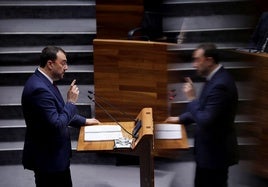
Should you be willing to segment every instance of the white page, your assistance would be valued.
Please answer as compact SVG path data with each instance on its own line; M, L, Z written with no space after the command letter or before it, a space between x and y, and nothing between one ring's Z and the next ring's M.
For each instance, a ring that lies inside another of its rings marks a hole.
M85 133L84 140L87 141L102 141L113 140L118 139L123 137L121 130L120 132L89 132Z
M169 131L181 131L181 125L179 124L155 124L154 129L157 131L164 131L162 130Z
M155 138L158 139L180 139L182 138L181 125L179 124L155 124L154 129Z
M92 132L121 132L121 127L118 125L93 125L91 126L85 126L85 133Z
M182 137L181 131L156 131L155 134L155 139L181 139Z

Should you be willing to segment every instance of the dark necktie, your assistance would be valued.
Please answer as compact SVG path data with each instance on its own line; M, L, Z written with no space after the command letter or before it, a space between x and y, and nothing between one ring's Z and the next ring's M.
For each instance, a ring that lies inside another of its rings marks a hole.
M203 87L201 91L201 93L199 99L202 99L204 94L206 91L208 84L209 86L209 82L207 79L204 83Z
M53 84L53 85L57 92L60 93L59 89L58 88L58 87L54 81Z

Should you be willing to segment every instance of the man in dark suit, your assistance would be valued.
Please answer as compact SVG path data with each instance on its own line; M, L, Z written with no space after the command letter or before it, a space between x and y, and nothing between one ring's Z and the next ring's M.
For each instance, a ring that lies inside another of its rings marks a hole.
M73 126L78 127L85 125L98 124L99 120L92 118L86 118L77 114L77 109L75 105L79 94L79 90L75 83L75 79L68 90L66 104L58 89L53 85L55 81L62 79L66 70L68 69L66 54L64 50L58 47L52 46L48 46L42 50L40 57L40 67L37 68L32 76L26 82L22 95L22 107L26 125L26 131L23 154L23 160L22 160L24 168L33 170L35 174L35 182L37 187L71 187L72 183L70 169L71 143L68 126Z
M196 123L195 138L194 151L196 164L195 183L195 187L227 187L228 175L228 167L238 163L238 153L236 132L234 122L238 100L237 88L233 79L218 61L218 56L216 46L213 44L202 44L193 52L193 67L196 68L198 74L207 80L199 97L197 99L191 78L187 78L183 90L187 97L190 101L186 108L186 112L177 117L169 117L164 121L167 123L179 123L187 125L192 123Z

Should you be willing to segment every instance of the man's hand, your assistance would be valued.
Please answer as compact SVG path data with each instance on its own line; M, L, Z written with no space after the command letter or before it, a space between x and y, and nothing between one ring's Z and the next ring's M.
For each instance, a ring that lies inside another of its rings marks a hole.
M87 118L86 120L86 124L84 125L89 125L100 124L100 120L99 122L97 119L93 118Z
M185 94L188 100L191 101L195 99L196 98L195 89L194 89L192 80L188 77L186 77L185 80L186 82L183 87L183 91Z
M74 79L71 84L69 89L67 93L67 101L72 103L76 103L78 98L79 92L79 90L77 86L75 85L76 81L75 79Z
M171 116L167 118L164 122L165 123L179 123L179 117L173 117Z

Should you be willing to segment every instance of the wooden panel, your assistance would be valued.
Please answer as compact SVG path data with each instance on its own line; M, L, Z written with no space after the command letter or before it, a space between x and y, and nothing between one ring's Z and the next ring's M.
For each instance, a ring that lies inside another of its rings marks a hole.
M149 140L147 141L152 141L153 135L153 123L152 112L152 108L143 108L137 116L136 118L142 121L142 126L139 132L139 136L138 137L134 143L132 149L136 149L136 147L139 143L145 139ZM110 151L114 150L116 152L114 149L114 141L84 141L84 127L81 127L79 135L77 147L77 151ZM128 138L131 139L132 137L130 134L132 131L134 127L134 122L117 122L125 128L129 133L127 133L127 132L122 129L123 136ZM115 125L118 124L112 121L113 122L110 122L102 123L102 125ZM131 153L131 149L125 149L125 152L127 152ZM138 150L134 150L139 153L140 151ZM141 147L144 145L140 145ZM119 150L119 152L121 151L123 150Z
M119 40L108 40L96 39L94 42L94 78L95 94L107 99L112 105L117 106L131 116L135 116L141 108L148 107L153 107L154 115L153 117L155 122L161 122L168 116L167 97L167 63L170 54L167 51L167 45L174 45L174 44L151 42ZM97 106L96 111L96 117L101 120L110 121L109 117L100 109ZM123 121L127 120L126 115L118 116L118 111L116 111L112 108L106 108L110 113L116 115L117 119ZM98 98L95 99L99 102Z
M127 39L127 35L128 31L139 26L140 28L144 8L143 7L143 1L141 0L96 0L96 9L97 31L97 38L116 39Z
M268 137L267 139L268 128L267 123L268 125L268 96L267 98L268 92L268 54L261 53L259 54L254 53L234 52L240 55L240 59L250 62L254 65L254 72L251 78L254 83L255 91L255 96L254 103L252 103L250 111L254 116L256 130L255 131L255 135L257 131L258 143L257 150L254 155L256 155L253 169L257 174L262 176L268 178Z

